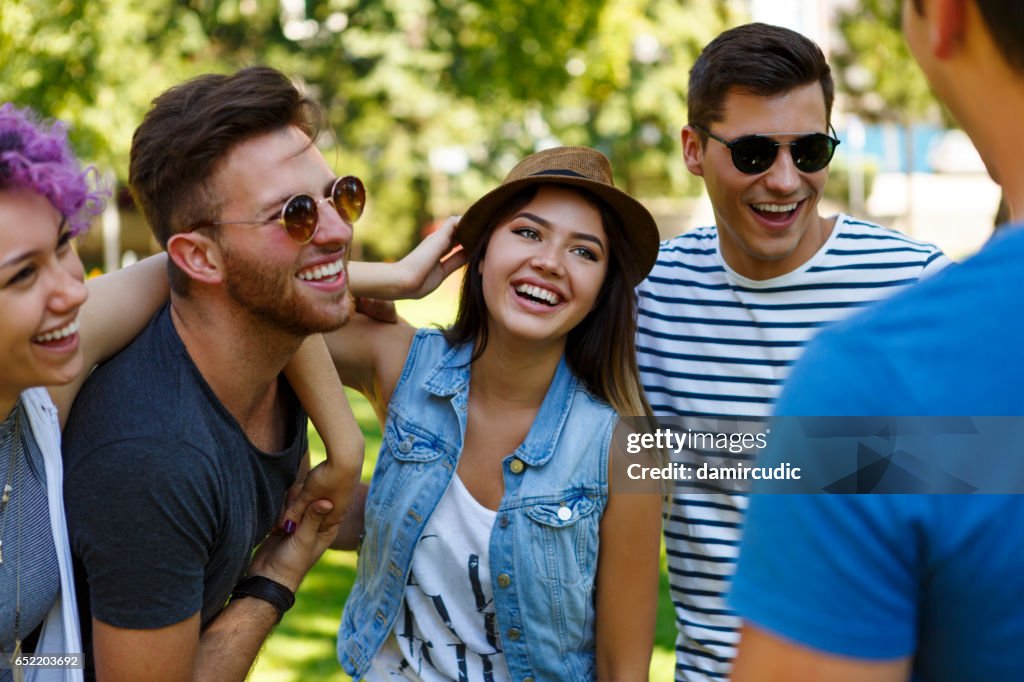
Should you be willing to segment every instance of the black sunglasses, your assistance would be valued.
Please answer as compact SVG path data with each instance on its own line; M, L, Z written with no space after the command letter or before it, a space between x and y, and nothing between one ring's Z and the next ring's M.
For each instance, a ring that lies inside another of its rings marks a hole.
M318 200L308 194L300 193L289 198L285 203L278 218L266 220L244 221L210 221L193 225L188 231L217 225L232 224L247 224L256 225L277 222L284 226L290 237L300 244L306 244L312 240L319 226L319 216L318 205L325 201L330 202L341 218L350 224L354 224L363 213L366 196L365 188L361 180L354 176L344 176L333 181L325 198Z
M822 133L814 133L801 136L791 142L780 142L763 135L747 135L728 141L714 134L699 124L691 123L691 126L727 147L731 153L732 162L736 169L745 174L759 174L768 170L774 163L780 146L790 146L794 164L800 172L811 173L820 171L829 164L840 141L836 138Z

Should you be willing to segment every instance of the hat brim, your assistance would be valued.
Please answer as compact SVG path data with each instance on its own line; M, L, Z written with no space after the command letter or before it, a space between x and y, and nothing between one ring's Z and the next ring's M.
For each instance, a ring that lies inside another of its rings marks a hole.
M643 280L654 266L658 254L660 237L656 223L648 210L636 199L612 186L580 176L553 174L529 176L505 183L480 198L462 215L456 230L456 240L470 253L482 237L486 228L498 210L512 197L524 189L534 185L566 185L584 188L604 201L622 222L625 239L631 250L631 254L621 254L621 258L631 258L636 266L635 286Z

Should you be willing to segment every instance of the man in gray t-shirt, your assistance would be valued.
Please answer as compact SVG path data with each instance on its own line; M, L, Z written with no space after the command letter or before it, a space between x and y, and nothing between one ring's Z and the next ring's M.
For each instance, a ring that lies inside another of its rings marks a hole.
M107 680L243 680L267 635L293 600L300 580L337 533L328 500L314 500L293 534L268 535L306 453L306 418L281 371L308 335L339 328L349 316L346 267L353 225L365 196L357 178L336 179L315 144L315 107L285 76L268 67L251 67L230 75L204 75L159 95L133 138L129 176L134 197L168 255L171 301L125 351L95 371L79 394L65 433L66 493L71 544L78 564L83 619L90 636L95 676Z
M279 383L287 422L283 449L268 453L255 446L211 389L191 359L175 329L167 305L129 347L95 371L82 390L65 430L65 468L69 529L79 577L80 612L119 628L155 629L170 626L200 612L199 629L206 627L222 610L236 583L245 575L252 550L272 526L307 448L306 418L285 380ZM85 623L86 645L89 649L89 626Z

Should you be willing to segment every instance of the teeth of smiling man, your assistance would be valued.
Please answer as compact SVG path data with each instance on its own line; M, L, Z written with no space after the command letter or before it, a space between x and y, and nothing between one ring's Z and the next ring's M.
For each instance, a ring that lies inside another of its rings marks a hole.
M796 209L799 202L795 202L787 204L752 204L753 208L759 211L768 212L785 213Z
M536 286L526 284L522 284L515 287L516 293L524 294L534 298L539 299L551 305L556 305L562 300L559 296L553 292Z
M43 343L62 339L77 332L79 328L79 324L77 319L67 325L57 330L45 333L32 338L33 341Z
M330 264L313 268L312 270L300 272L297 278L307 281L313 281L331 277L339 273L344 267L343 259L339 258L338 260Z

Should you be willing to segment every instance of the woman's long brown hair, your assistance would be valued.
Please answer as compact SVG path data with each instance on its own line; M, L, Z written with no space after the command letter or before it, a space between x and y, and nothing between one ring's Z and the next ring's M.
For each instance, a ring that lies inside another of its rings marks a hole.
M593 309L568 335L565 352L568 366L590 392L608 403L622 416L650 417L652 413L640 382L636 359L637 298L630 282L637 281L635 261L628 257L629 246L625 238L625 228L617 214L595 195L577 186L559 185L579 194L599 211L608 241L608 270ZM513 196L497 211L470 255L461 291L456 321L443 333L450 344L475 343L471 362L479 358L486 347L488 313L483 294L480 266L495 227L529 203L537 193L539 186L533 186Z

